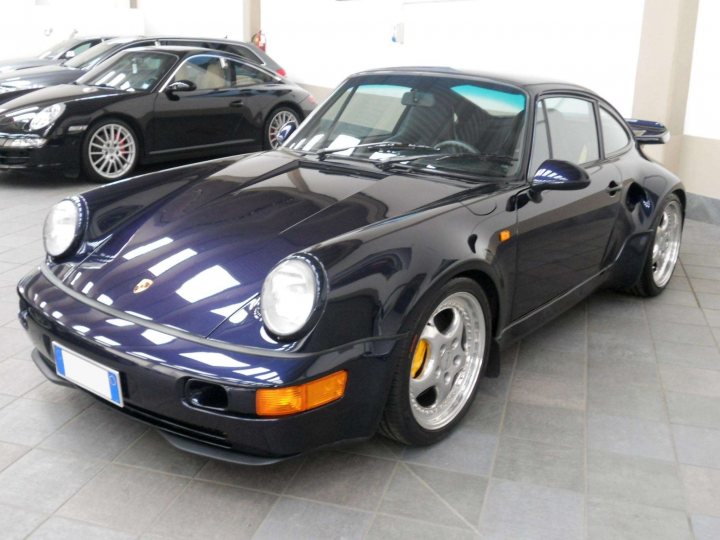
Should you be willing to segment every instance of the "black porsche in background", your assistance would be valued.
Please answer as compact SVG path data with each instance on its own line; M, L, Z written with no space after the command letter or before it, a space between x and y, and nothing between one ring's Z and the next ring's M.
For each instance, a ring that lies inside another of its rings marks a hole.
M86 37L72 37L56 44L39 54L34 56L20 57L0 61L0 74L4 74L12 71L51 65L58 64L71 59L109 38L97 36L88 36Z
M81 169L89 179L99 182L113 181L130 175L140 163L231 154L277 147L277 132L287 123L298 123L315 107L315 101L308 92L274 73L236 55L193 47L133 48L117 55L89 72L74 84L65 84L34 91L0 105L0 170L57 167L72 171Z

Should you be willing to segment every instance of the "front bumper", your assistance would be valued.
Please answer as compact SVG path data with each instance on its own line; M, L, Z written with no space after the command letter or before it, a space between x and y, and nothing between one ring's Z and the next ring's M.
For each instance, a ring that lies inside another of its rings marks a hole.
M392 374L389 357L394 341L384 342L381 354L376 353L374 343L360 342L316 354L282 355L280 359L246 354L233 356L252 366L270 365L282 380L282 384L270 384L247 380L229 380L226 373L221 377L210 368L195 371L173 364L174 355L180 352L223 354L212 348L212 340L204 347L177 339L167 345L148 347L143 351L134 351L122 346L116 333L112 338L119 344L112 347L93 338L107 316L71 298L52 286L39 272L22 280L20 287L20 318L37 350L32 355L39 368L51 381L70 384L55 373L52 344L56 342L120 373L124 407L108 405L162 430L171 443L185 450L218 459L248 464L263 464L294 456L315 448L344 441L368 438L374 434L383 409ZM275 418L259 417L254 413L256 388L300 384L341 369L348 371L346 391L341 399L319 408L295 415ZM204 384L219 387L227 394L225 407L208 406L192 400L190 390ZM279 365L287 366L285 371L280 371Z
M27 170L61 168L76 170L80 168L81 141L79 137L66 135L61 137L49 139L42 148L26 147L13 147L0 144L0 170ZM0 141L8 140L19 136L16 134L0 132Z

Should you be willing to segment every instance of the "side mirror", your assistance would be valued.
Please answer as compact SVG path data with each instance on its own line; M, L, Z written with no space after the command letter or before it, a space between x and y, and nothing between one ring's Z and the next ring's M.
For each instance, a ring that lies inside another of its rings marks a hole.
M298 126L297 122L290 121L281 127L278 133L276 138L278 147L280 146L289 138L292 133L294 133Z
M67 51L63 56L64 59L71 59L75 57L76 55L75 51L71 50L69 51Z
M531 184L532 191L537 194L545 190L576 190L586 188L590 183L590 179L586 171L580 167L570 162L558 160L546 160L540 166L533 176Z
M179 80L181 81L176 81L170 84L165 88L165 92L170 94L177 92L187 92L196 90L196 85L192 81L186 80Z

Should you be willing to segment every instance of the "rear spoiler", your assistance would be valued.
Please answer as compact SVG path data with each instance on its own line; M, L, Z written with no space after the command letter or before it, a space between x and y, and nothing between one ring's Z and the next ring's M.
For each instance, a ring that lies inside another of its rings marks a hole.
M663 144L668 142L670 138L670 134L665 125L658 122L633 119L626 119L626 121L632 130L636 140L640 144Z

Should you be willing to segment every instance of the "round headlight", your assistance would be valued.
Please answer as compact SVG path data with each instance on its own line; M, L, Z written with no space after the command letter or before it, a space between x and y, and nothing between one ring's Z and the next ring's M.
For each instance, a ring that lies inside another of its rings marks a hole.
M54 257L60 256L64 254L71 248L75 241L80 228L80 213L78 205L70 199L66 199L53 206L46 218L43 230L43 236L45 248L47 253Z
M35 130L42 129L53 123L65 110L65 104L59 103L47 107L38 112L34 117L30 123L30 129Z
M316 309L319 300L320 282L318 271L309 261L302 257L296 256L282 261L269 273L262 287L261 300L261 313L266 328L275 335L286 337L300 332L308 322Z

